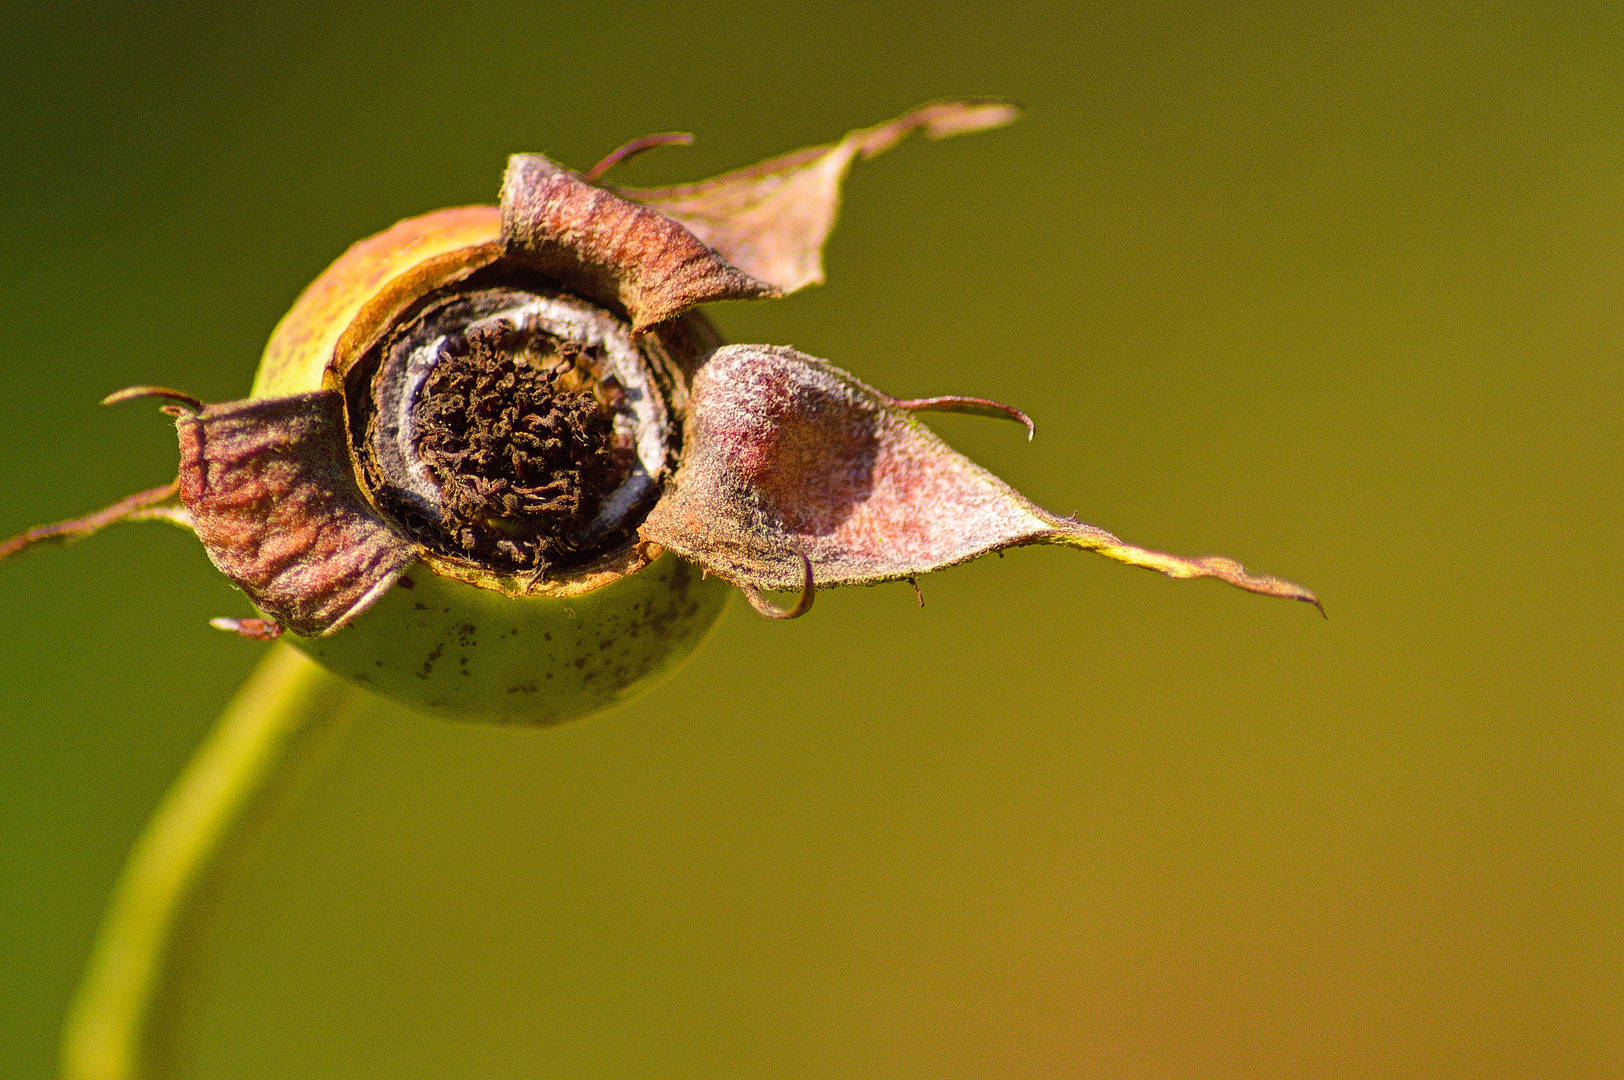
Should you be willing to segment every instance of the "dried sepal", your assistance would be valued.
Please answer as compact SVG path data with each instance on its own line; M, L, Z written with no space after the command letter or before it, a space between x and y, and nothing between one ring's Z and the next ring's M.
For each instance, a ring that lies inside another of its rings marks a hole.
M854 131L836 143L808 148L695 184L652 189L620 189L622 197L653 208L683 226L740 270L787 293L824 280L821 252L838 214L841 182L857 156L866 159L886 150L917 129L935 139L1009 124L1019 111L1009 103L987 100L935 102L879 125Z
M701 303L729 299L750 299L777 296L781 290L738 269L683 227L658 212L591 185L576 174L537 154L511 156L501 190L502 241L511 256L595 299L618 303L632 318L634 331L641 331Z
M369 505L357 486L345 442L343 401L333 390L284 397L226 403L183 414L177 421L181 447L180 492L212 562L282 627L305 636L328 634L344 625L384 592L415 555L415 547Z
M667 547L747 591L803 589L807 566L817 588L907 579L1003 548L1032 544L1060 544L1082 548L1175 577L1214 577L1249 591L1319 603L1311 592L1275 578L1248 575L1238 563L1221 557L1187 559L1129 545L1102 529L1050 514L951 448L910 415L909 409L824 361L781 347L742 345L719 349L695 378L685 430L686 455L672 487L642 527L642 537Z
M877 155L916 129L937 138L999 126L1016 118L1014 106L992 101L935 102L881 125L854 131L835 144L809 148L697 184L655 189L604 189L591 182L616 163L649 147L687 141L682 133L644 137L615 150L583 177L537 153L511 156L501 191L501 237L508 254L596 299L622 305L639 332L699 304L718 300L772 298L823 280L821 251L839 211L839 186L854 158Z

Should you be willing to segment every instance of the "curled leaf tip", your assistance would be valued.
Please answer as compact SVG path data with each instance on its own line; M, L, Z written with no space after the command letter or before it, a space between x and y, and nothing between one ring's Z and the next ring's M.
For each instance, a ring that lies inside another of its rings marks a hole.
M1302 601L1313 605L1325 616L1324 608L1316 594L1304 587L1277 577L1251 574L1237 560L1217 555L1189 558L1126 544L1108 532L1067 519L1055 519L1061 527L1050 541L1091 550L1117 561L1154 570L1170 577L1184 579L1211 577L1251 593Z
M193 412L200 412L204 407L201 401L191 396L169 388L154 386L131 386L108 395L100 402L104 407L132 400L154 397L163 398L183 406Z
M855 134L862 137L859 146L861 156L866 159L889 148L911 131L922 129L929 138L936 139L994 129L1008 124L1019 118L1021 109L1012 103L997 99L961 99L929 103L893 120Z
M210 620L209 625L213 628L232 633L251 640L270 641L279 638L283 632L282 627L276 621L260 618L242 618L218 617Z
M1029 416L1020 410L992 400L957 396L944 396L922 399L894 400L892 404L901 409L911 412L931 411L964 414L996 419L1012 420L1025 426L1029 441L1035 437L1035 424Z
M810 611L815 598L815 582L811 561L802 553L803 579L800 596L794 607L787 609L776 606L764 598L759 589L748 583L739 586L746 599L759 614L777 620L788 620L798 618Z
M613 150L590 169L583 177L588 181L595 181L613 167L652 148L671 145L691 145L695 139L691 133L681 132L670 132L643 136L632 140Z

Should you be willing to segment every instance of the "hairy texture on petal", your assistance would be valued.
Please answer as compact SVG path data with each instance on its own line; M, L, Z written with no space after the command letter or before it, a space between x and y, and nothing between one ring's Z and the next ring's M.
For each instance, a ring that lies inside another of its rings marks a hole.
M619 194L674 219L740 269L786 293L824 280L821 252L838 214L841 183L855 157L869 158L893 146L906 135L921 128L933 139L1005 125L1015 119L1019 111L1007 103L992 101L949 101L927 105L886 123L852 132L835 144L809 148L696 184L656 189L624 189Z
M898 403L830 364L787 348L748 345L720 348L697 373L685 429L685 458L670 490L642 527L641 534L744 589L800 589L808 562L817 587L906 579L999 549L1039 543L1073 545L1176 577L1215 577L1250 591L1319 603L1311 592L1278 579L1250 575L1235 561L1219 557L1186 559L1127 545L1106 531L1048 513L945 444Z
M181 496L212 561L261 608L286 628L305 636L326 634L344 625L383 593L415 555L413 546L370 507L357 486L346 449L342 397L331 390L287 397L227 403L179 418Z
M719 300L778 296L781 290L737 268L683 227L660 213L595 187L541 155L515 155L510 157L501 192L502 239L510 255L595 300L619 303L631 317L635 331L641 331L698 304Z

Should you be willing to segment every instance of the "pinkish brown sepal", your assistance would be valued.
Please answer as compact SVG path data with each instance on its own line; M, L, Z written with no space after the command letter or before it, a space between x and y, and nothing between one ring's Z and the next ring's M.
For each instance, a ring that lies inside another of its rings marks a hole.
M984 100L934 102L879 125L854 131L835 144L808 148L695 184L655 189L624 189L619 192L625 198L650 207L677 222L742 271L787 293L824 280L821 253L838 215L841 183L856 157L868 158L888 149L914 130L923 130L934 139L1001 126L1015 120L1019 111L1007 102Z
M327 634L344 625L384 592L416 553L409 541L374 511L359 490L346 450L342 398L332 390L285 397L218 404L179 418L181 496L212 561L262 609L284 627L304 636Z
M781 290L740 270L678 223L657 212L596 187L539 154L511 156L501 191L502 238L509 254L562 283L596 299L618 303L628 312L638 332L699 304L720 300L779 296Z
M642 528L643 535L732 582L770 589L800 589L802 553L810 560L818 587L908 578L1046 533L1054 527L1050 519L993 475L958 454L889 399L838 368L789 348L740 345L719 349L700 370L694 382L685 432L685 459L673 486Z
M720 300L777 297L824 279L820 254L838 214L840 184L854 159L883 152L913 130L923 130L935 138L1000 126L1016 118L1014 107L1000 101L935 102L889 122L852 132L838 143L803 150L694 185L656 189L607 190L590 183L619 161L648 147L689 140L681 133L645 137L618 148L583 177L535 153L511 156L501 192L502 239L510 254L568 286L600 300L615 301L625 308L638 332L700 304Z
M912 578L1006 547L1064 543L1177 577L1211 576L1254 592L1318 602L1309 591L1275 578L1248 575L1239 564L1221 557L1185 559L1128 545L1106 531L1051 514L946 445L898 403L825 362L788 348L742 345L718 349L696 375L685 430L685 458L672 487L642 526L641 534L753 594L762 589L805 589L807 568L816 588Z

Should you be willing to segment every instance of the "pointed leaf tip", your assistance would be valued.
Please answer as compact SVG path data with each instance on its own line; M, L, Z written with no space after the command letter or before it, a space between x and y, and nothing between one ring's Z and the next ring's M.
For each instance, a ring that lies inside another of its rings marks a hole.
M178 404L193 412L200 412L204 407L201 401L191 396L178 391L163 387L142 385L128 387L108 395L99 403L105 407L133 400L151 397L159 397Z
M929 138L938 139L989 130L1008 125L1020 117L1021 109L1012 103L996 99L964 99L933 102L915 109L894 120L852 133L848 138L858 138L861 156L866 159L886 150L912 131L922 129Z

